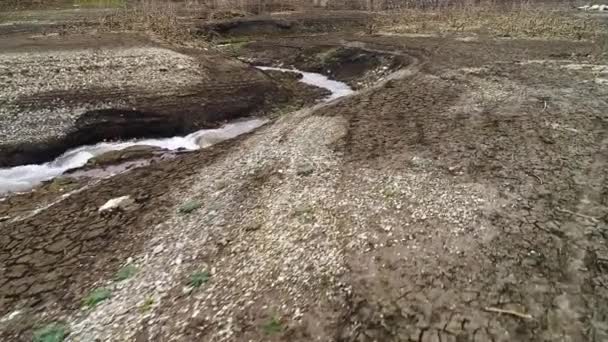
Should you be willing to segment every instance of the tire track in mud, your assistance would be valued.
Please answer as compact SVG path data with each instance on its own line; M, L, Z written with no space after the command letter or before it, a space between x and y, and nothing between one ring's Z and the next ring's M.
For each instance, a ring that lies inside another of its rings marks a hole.
M582 172L581 178L588 180L580 188L578 192L578 203L572 208L555 207L552 214L558 217L567 216L562 222L563 233L560 237L563 242L563 258L561 262L564 283L568 284L560 295L555 298L554 320L563 323L561 333L550 337L557 338L567 336L594 341L603 341L608 339L608 330L602 322L606 320L607 315L608 295L606 279L608 248L604 242L606 237L603 231L606 227L605 217L608 213L603 192L607 189L608 173L608 136L607 131L608 125L600 122L604 133L598 140L599 150L593 157L588 168Z
M420 110L408 111L407 101L402 101L404 115L395 114L396 109L382 110L398 99L387 100L386 94L372 94L369 102L354 102L353 106L364 110L335 109L333 115L346 115L351 118L348 136L338 147L351 162L344 177L344 186L339 192L347 194L368 167L381 173L398 168L430 172L437 177L464 183L476 182L503 197L499 202L510 203L508 208L496 207L482 213L482 218L497 230L490 237L473 239L464 255L437 255L436 259L421 264L427 271L421 271L399 261L398 254L383 238L376 252L359 259L354 251L349 283L353 286L337 340L435 341L472 340L478 341L541 340L604 340L606 335L603 326L606 314L600 307L606 302L605 278L602 274L602 261L594 253L605 255L604 238L594 240L588 235L600 233L606 208L601 199L605 186L606 157L604 133L597 138L598 130L588 126L587 114L578 112L574 115L563 109L558 115L544 113L544 118L527 99L511 98L476 117L446 112L440 107L420 115ZM572 138L566 135L548 145L539 142L538 130L547 124L542 120L554 120L561 124L564 120L585 125L577 130L584 138L569 146ZM533 316L530 320L488 313L487 307L497 307ZM365 226L380 236L385 236L380 215ZM556 205L597 218L585 223L585 217L575 214L567 220ZM345 226L359 223L352 213L366 208L358 207L345 210ZM413 157L432 156L436 161L428 161L429 167L410 162ZM430 75L419 75L409 82L438 82ZM443 88L435 86L421 86L420 91L430 94ZM412 94L411 85L401 85L399 93ZM603 147L587 163L588 154L598 145ZM373 203L374 197L362 190L355 198L372 196L366 200ZM381 138L385 135L400 134L401 138L394 141ZM422 249L409 263L415 263L425 255ZM577 184L577 178L584 179L593 180L585 185ZM392 203L394 194L390 190L384 200ZM433 243L423 243L423 248L433 248ZM445 242L445 238L440 235L434 239ZM450 93L454 86L444 85ZM397 124L404 119L411 124ZM373 276L364 277L373 269Z

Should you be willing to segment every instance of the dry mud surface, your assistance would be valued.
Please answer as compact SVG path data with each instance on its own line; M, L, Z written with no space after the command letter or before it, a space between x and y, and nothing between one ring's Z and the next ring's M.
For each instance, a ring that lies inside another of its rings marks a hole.
M225 143L80 187L12 196L0 202L0 259L3 275L0 279L0 328L2 340L30 340L34 329L50 322L62 322L69 330L70 341L601 341L608 339L607 192L608 130L606 73L608 61L596 57L593 43L537 41L466 41L443 38L341 36L263 40L243 47L241 58L257 60L317 47L352 48L399 57L400 67L376 83L346 98L283 115L253 133ZM82 300L93 288L111 289L111 297L92 308L82 308ZM123 210L99 212L98 208L112 198L129 195L135 202ZM128 263L138 270L127 280L115 281L114 274ZM191 276L205 274L199 287L191 287ZM198 203L185 214L182 205Z

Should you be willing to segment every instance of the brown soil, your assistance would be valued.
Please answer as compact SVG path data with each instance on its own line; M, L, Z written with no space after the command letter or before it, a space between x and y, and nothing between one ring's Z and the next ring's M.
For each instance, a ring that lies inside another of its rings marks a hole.
M28 205L17 196L0 202L4 211L21 213L0 223L0 261L2 265L0 315L25 310L0 324L4 340L29 340L32 327L53 321L67 321L75 340L281 341L596 341L607 340L606 229L608 221L608 120L604 69L577 65L605 66L608 62L592 42L542 41L367 36L334 35L259 40L243 48L243 58L282 59L287 50L317 56L329 50L366 52L377 58L392 57L400 62L374 86L332 103L284 115L258 131L235 140L103 180L38 212L19 210ZM78 304L87 293L99 285L113 288L113 298L88 311L81 311ZM99 213L97 209L109 199L129 194L137 202L134 210ZM113 284L112 275L130 257L141 267L138 275L123 284ZM190 276L200 270L208 271L210 279L198 288L187 289ZM186 216L177 209L191 198L199 199L202 206Z
M333 11L301 12L294 11L292 12L281 12L253 17L237 18L232 18L224 20L206 21L194 24L199 34L212 38L225 37L258 37L262 35L270 35L279 36L287 34L302 34L321 33L335 31L359 31L364 30L372 14L358 11Z
M392 72L407 65L411 62L409 57L390 52L381 52L377 50L364 49L359 46L345 46L339 43L332 43L328 41L324 44L304 45L288 40L275 39L271 41L265 40L254 41L242 44L238 51L239 58L252 64L272 66L279 65L293 67L305 71L320 73L332 78L346 83L354 89L359 89L367 87L375 83Z

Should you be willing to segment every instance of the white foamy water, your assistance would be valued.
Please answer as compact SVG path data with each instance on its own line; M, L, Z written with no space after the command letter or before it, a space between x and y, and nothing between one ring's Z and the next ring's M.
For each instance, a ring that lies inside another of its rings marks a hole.
M594 5L587 5L579 7L577 8L586 11L608 11L608 5L606 4L596 4Z
M26 165L0 169L0 194L25 191L29 190L42 182L58 176L69 170L78 168L83 166L92 158L111 151L119 150L138 145L153 146L168 150L176 150L180 149L193 150L207 147L224 140L230 139L259 127L268 121L264 119L251 119L229 123L218 129L204 129L185 136L157 139L144 139L120 142L106 142L84 146L69 150L54 160L43 164ZM351 94L354 92L347 84L329 79L325 76L320 74L300 71L296 69L288 69L258 66L262 70L274 70L286 72L296 72L302 74L301 82L329 90L332 94L323 100L328 101Z
M263 70L273 70L278 71L300 73L303 77L299 81L304 83L322 88L329 90L332 94L324 100L329 101L341 97L352 94L354 92L352 88L345 83L329 79L325 76L321 74L301 71L296 69L288 69L272 67L257 66L258 69Z
M251 119L229 123L218 129L204 129L182 137L175 137L156 139L144 139L121 142L106 142L84 146L69 150L49 163L18 166L4 169L0 169L0 194L11 192L27 191L42 182L60 175L69 170L84 166L92 158L110 151L119 150L138 145L154 146L169 150L176 150L180 149L193 150L207 147L224 140L230 139L259 127L268 121L264 119Z

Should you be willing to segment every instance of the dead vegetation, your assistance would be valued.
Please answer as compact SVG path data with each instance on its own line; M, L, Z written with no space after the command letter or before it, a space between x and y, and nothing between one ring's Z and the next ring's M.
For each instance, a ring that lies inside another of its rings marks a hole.
M154 34L165 40L181 42L190 42L193 38L188 26L180 18L178 14L178 8L173 2L149 1L142 1L133 6L117 8L110 13L102 17L99 22L99 29L107 31L141 31Z
M554 38L579 40L584 39L592 39L604 32L598 22L593 20L589 17L576 17L562 9L558 10L525 4L507 6L488 3L484 4L470 5L465 4L452 7L422 8L398 8L379 14L374 25L375 32L382 31L392 33L411 33L415 34L428 33L446 33L469 32L491 36L521 38Z
M316 8L339 10L363 10L376 12L375 19L368 25L367 33L412 34L436 34L465 32L496 37L573 39L577 40L594 39L601 41L607 29L589 15L573 15L573 8L563 3L534 4L516 1L499 2L495 1L445 0L290 0L281 1L245 0L194 0L174 1L152 0L83 0L23 1L11 0L3 6L11 6L15 9L57 6L63 5L78 8L109 8L111 13L103 12L98 20L94 20L102 31L142 31L152 33L165 40L187 43L195 40L190 29L193 21L222 20L274 12L301 11ZM88 21L84 25L89 27L92 22Z

